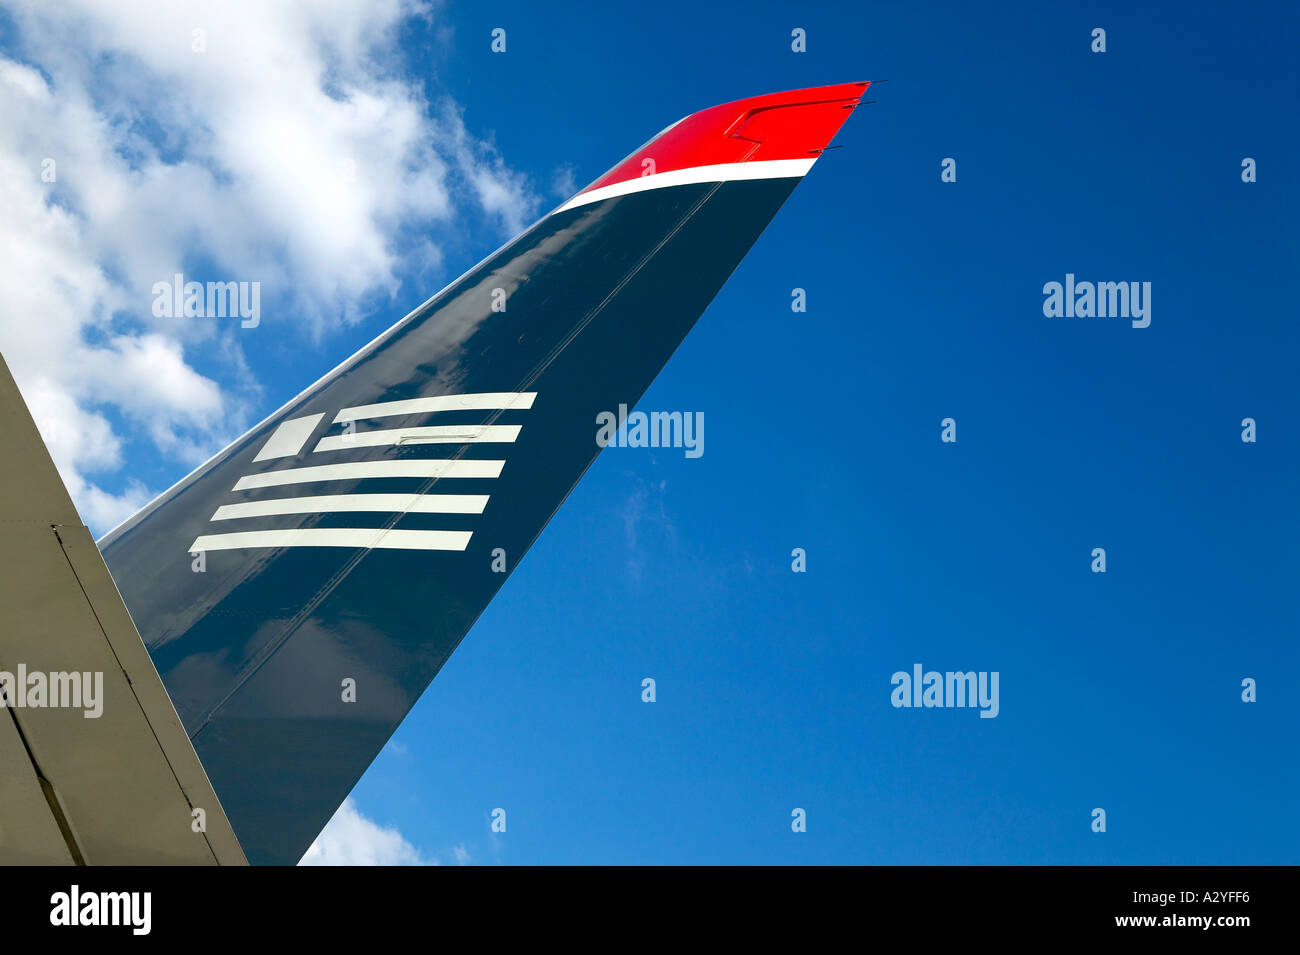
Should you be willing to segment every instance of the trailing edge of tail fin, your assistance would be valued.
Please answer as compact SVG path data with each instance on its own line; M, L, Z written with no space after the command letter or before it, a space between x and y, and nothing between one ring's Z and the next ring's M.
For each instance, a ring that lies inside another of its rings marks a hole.
M492 568L499 548L513 568L597 455L597 414L634 405L866 90L858 83L760 96L701 111L673 125L429 301L102 540L103 554L251 863L292 863L299 859L506 579Z

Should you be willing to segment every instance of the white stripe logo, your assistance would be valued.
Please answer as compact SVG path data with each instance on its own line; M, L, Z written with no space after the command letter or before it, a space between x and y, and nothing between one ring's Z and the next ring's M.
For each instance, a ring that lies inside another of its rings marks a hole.
M426 397L348 407L338 412L331 424L345 424L344 434L322 436L310 452L305 450L326 415L321 413L283 421L256 454L254 462L301 457L304 453L329 455L361 448L426 445L514 444L521 430L520 425L441 425L355 430L356 421L454 411L507 411L532 409L536 392L509 392ZM369 512L394 514L393 522L404 514L482 514L490 497L486 494L407 493L301 493L264 500L247 500L220 506L210 520L215 523L278 516ZM473 531L395 529L391 527L245 529L199 536L188 550L193 554L205 551L260 548L311 547L465 551ZM299 487L334 481L403 478L438 479L445 478L496 479L502 471L504 460L434 458L342 462L278 468L242 476L231 491L237 492L274 487Z
M555 210L552 214L603 200L654 189L690 184L778 178L802 178L815 163L815 158L804 159L765 160L733 163L724 163L691 167L635 177L575 195Z

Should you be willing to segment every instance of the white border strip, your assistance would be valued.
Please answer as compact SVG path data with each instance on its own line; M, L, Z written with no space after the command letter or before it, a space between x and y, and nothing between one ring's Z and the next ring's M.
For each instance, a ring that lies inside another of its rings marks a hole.
M188 551L192 554L209 551L256 548L331 547L455 551L465 551L473 532L462 531L388 530L380 528L341 528L333 529L309 528L244 532L199 536Z
M334 420L338 422L370 419L391 416L464 410L496 410L531 409L537 392L512 393L489 393L441 396L399 400L345 408L339 411Z
M559 212L606 199L643 191L680 185L711 182L781 178L795 178L804 176L816 161L812 159L766 160L698 166L634 178L578 194L554 211Z
M447 425L355 432L321 438L314 450L315 453L346 450L357 447L369 447L391 445L488 443L514 443L521 429L520 425Z
M279 515L348 512L382 512L448 514L482 514L490 495L430 494L344 494L307 496L230 504L219 507L212 517L212 521Z
M494 479L499 476L505 462L501 460L428 459L414 460L359 462L274 470L241 477L232 490L238 491L257 488L326 481L377 478L479 478Z

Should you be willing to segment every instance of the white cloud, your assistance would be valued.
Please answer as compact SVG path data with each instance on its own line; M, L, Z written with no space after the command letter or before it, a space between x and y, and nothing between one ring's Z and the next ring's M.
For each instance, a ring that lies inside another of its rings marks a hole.
M179 3L169 0L115 4L84 0L37 4L0 0L15 22L15 45L0 57L0 320L0 347L85 518L102 529L130 513L149 494L138 485L113 494L104 490L132 442L147 441L168 459L191 467L245 428L264 409L242 353L267 333L319 338L367 314L394 294L403 266L439 267L438 227L449 229L468 207L506 231L524 226L539 205L524 179L509 169L490 142L470 134L456 105L402 74L397 29L412 18L431 22L433 10L417 0ZM196 280L260 281L264 320L255 332L210 319L165 319L152 316L152 286L179 271ZM55 160L56 182L42 182L42 161ZM204 31L205 51L194 51L195 29ZM302 327L285 329L291 315Z
M634 485L625 499L621 509L627 552L626 568L631 579L639 584L647 555L647 550L640 538L640 529L645 527L670 542L676 542L678 528L668 514L666 495L667 481L663 479L649 484L632 474Z
M360 812L352 798L348 797L300 860L299 866L395 866L418 865L436 866L444 863L438 856L426 855L410 843L396 827L383 827ZM472 864L471 855L463 842L438 855L456 865L463 866Z
M562 201L571 198L577 191L577 185L573 166L566 163L556 168L553 173L551 188L552 195Z
M354 866L437 865L437 861L424 859L417 849L408 842L396 828L382 827L359 812L349 796L301 859L299 865L334 866Z

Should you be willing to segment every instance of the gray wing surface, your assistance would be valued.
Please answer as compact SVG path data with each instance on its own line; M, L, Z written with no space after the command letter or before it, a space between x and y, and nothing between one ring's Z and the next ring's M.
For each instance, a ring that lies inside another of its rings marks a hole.
M185 865L246 864L243 852L92 537L78 515L4 361L0 357L0 697L0 864L180 864Z

